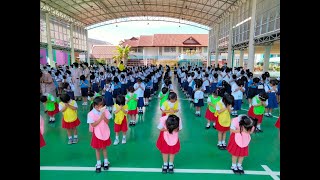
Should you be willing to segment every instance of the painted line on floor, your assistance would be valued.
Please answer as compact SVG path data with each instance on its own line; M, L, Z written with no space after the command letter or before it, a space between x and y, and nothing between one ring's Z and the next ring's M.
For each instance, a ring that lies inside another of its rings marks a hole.
M234 174L232 170L211 169L175 169L174 172L177 173L189 173L208 174ZM45 171L95 171L95 167L84 167L64 166L40 166L40 170ZM160 168L138 168L118 167L110 167L108 171L115 172L153 172L160 173L162 169ZM245 174L250 175L266 175L273 176L280 175L280 171L271 171L270 168L268 169L264 169L267 171L261 171L245 170Z
M270 169L267 165L260 165L264 168L262 169L265 169L266 172L269 173L270 176L275 180L280 180L280 178L276 175L280 175L280 173L278 174Z

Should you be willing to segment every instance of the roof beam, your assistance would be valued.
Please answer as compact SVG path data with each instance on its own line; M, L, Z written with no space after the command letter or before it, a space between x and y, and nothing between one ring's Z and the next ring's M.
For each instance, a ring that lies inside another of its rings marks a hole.
M230 14L231 13L235 11L243 4L248 0L239 0L237 1L236 1L218 17L211 25L214 23L220 23L224 18L229 16Z
M108 14L112 15L110 16L116 19L117 17L105 4L104 2L100 0L101 1L96 1L98 4L102 6L105 11L110 12Z
M51 6L50 6L47 4L41 1L40 4L40 10L44 11L42 12L47 12L51 15L57 17L66 21L70 23L74 23L76 25L82 27L86 27L84 26L89 25L87 24L82 22L66 14L61 12L62 11L59 11Z
M160 14L155 16L164 16L169 17L176 18L178 19L180 14L177 12L160 11L151 11L154 13L158 13ZM190 19L190 21L192 21L196 23L202 24L201 22L205 20L208 23L212 23L212 21L211 20L206 18L196 17L186 14L183 15L188 18L185 20ZM132 11L128 10L130 11L117 12L116 16L119 17L121 17L121 13L134 13L137 11ZM140 13L138 16L142 16L146 15L142 12L137 12ZM208 26L208 24L204 24L202 25ZM163 15L159 15L163 13L164 13ZM91 18L95 17L94 15L93 17L89 17ZM106 15L110 15L108 14L103 14ZM98 21L97 23L99 23Z

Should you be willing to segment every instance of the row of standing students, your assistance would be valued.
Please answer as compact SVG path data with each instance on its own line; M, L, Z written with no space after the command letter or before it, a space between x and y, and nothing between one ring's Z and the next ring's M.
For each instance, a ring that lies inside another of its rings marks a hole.
M225 132L230 130L231 134L228 144L226 148L232 156L232 164L231 169L236 173L244 173L242 166L243 158L248 155L248 147L250 140L250 133L252 133L258 122L257 117L241 115L231 120L230 115L231 107L234 99L229 94L224 94L222 100L216 101L216 106L213 106L215 110L214 117L215 115L216 126L217 130L222 133L218 137L225 138ZM167 87L163 87L159 96L162 116L157 127L160 131L156 145L162 154L163 159L162 172L165 173L174 173L174 157L180 150L179 131L182 131L182 121L177 115L181 108L177 100L177 95L175 92L169 91ZM111 144L110 131L108 124L112 117L109 111L105 111L105 105L103 97L99 96L93 99L92 109L88 114L87 123L89 123L92 128L92 136L91 145L96 151L97 164L96 165L96 172L101 172L101 166L106 171L109 167L109 162L107 156L107 151L106 147ZM122 122L126 122L126 116L129 112L128 108L128 104L125 104L125 96L119 95L116 100L116 105L114 109L116 113L115 122L120 122L120 126L115 125L115 131L126 131L125 126L121 126ZM41 148L45 144L42 137L43 131L43 121L40 116L40 122L42 122L40 126L40 144ZM104 159L103 164L100 160L100 151L103 151ZM221 140L222 148L226 144ZM131 100L136 101L133 97ZM215 101L212 101L212 105Z

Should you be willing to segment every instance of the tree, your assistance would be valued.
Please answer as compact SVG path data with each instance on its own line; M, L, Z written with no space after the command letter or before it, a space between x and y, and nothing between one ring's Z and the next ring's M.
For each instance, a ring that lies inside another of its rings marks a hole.
M127 60L130 52L131 47L127 45L125 46L119 45L116 47L116 51L117 55L113 56L113 58L116 62L116 64L119 64L121 60L124 62L124 66L125 65L127 64Z

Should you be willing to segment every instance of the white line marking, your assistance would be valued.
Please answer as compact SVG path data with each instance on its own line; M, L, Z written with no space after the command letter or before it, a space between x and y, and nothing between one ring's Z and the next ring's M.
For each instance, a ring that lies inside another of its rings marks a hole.
M175 173L191 173L210 174L235 174L230 170L209 169L175 169ZM95 167L82 167L62 166L40 166L40 170L53 171L95 171ZM110 167L108 171L117 172L154 172L159 173L161 172L161 168L137 168L117 167ZM273 175L280 175L280 172L273 171L273 173L269 168L270 172L266 169L266 171L259 171L245 170L245 174L252 175L268 175L272 176Z
M277 173L279 172L274 172L266 165L261 165L270 176L275 180L280 180L280 179L277 175L280 175L280 171L279 174Z

